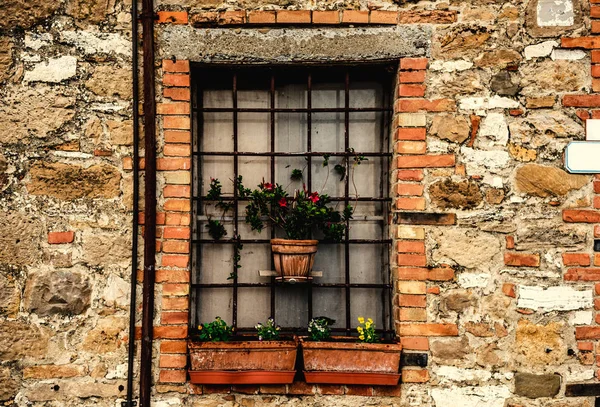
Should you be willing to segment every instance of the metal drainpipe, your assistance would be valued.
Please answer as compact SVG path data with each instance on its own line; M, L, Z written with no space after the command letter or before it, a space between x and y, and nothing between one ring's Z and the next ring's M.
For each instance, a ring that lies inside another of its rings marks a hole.
M153 0L142 0L143 50L143 83L144 97L143 108L144 116L145 156L145 204L144 259L142 305L142 332L140 374L140 407L150 407L152 379L152 352L153 330L155 270L156 242L156 157L155 137L156 127L155 75L154 66L154 17Z
M128 357L127 386L126 401L122 403L122 407L131 407L137 405L133 400L133 385L135 349L135 335L137 279L138 245L138 235L139 223L138 219L139 205L139 92L138 57L138 13L137 0L132 1L131 16L132 14L132 84L133 106L133 184L132 255L130 298Z

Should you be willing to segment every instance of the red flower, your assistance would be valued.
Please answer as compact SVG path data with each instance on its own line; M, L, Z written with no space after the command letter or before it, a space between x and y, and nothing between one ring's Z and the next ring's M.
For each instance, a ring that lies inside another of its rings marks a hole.
M273 184L271 183L263 183L263 185L262 185L264 189L268 191L272 191L273 189Z
M318 202L319 200L318 192L312 192L308 198L310 200L314 203Z
M279 203L280 208L281 207L287 207L287 202L286 198L281 198L278 203Z

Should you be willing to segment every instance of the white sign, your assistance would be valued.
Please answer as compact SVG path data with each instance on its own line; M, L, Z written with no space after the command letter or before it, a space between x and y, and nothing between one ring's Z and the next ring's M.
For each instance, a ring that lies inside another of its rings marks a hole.
M591 141L600 141L600 119L587 119L586 122L586 140Z
M576 141L568 144L568 145L565 151L565 166L569 173L588 173L586 174L600 173L600 142L592 141Z

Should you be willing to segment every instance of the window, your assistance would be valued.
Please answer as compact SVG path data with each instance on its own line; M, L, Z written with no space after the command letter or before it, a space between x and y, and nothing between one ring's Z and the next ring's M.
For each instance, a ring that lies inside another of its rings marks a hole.
M334 332L347 335L353 332L359 315L373 317L378 327L389 334L393 331L389 258L391 247L389 228L390 205L389 190L391 100L393 95L393 80L396 67L388 64L346 66L290 66L250 67L196 66L192 75L194 131L193 190L194 210L192 260L191 327L220 316L242 332L271 316L286 330L302 333L311 317L326 316L335 319ZM242 175L244 186L253 188L263 181L280 183L290 193L306 184L307 189L328 194L341 209L347 202L355 206L354 219L348 223L346 238L340 243L320 243L313 270L323 273L306 284L281 284L272 277L259 275L260 270L274 270L269 242L272 237L283 237L269 227L259 233L253 232L244 220L245 202L235 194L233 180ZM228 234L216 242L207 232L208 219L220 219L222 214L206 196L212 177L221 180L223 194L235 204L222 221ZM335 165L343 162L344 156L348 157L344 178L333 169ZM293 169L303 169L303 181L294 181L289 177ZM353 167L355 153L363 154L367 160ZM238 262L235 257L237 244L242 244ZM325 154L330 155L328 166L323 166Z

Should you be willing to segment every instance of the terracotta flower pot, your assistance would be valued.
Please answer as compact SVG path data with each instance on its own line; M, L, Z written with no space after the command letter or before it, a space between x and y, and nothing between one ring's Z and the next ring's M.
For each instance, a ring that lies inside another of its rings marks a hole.
M296 339L291 340L269 341L195 342L188 342L191 366L189 373L191 382L201 384L284 384L293 382L298 343Z
M304 369L306 383L356 384L375 385L397 385L400 377L399 370L402 345L394 343L358 343L355 338L331 338L335 341L327 342L315 342L301 339L301 345L304 362Z
M277 239L272 239L271 242L275 268L280 278L285 281L305 281L309 279L312 269L317 248L318 240L299 240Z

